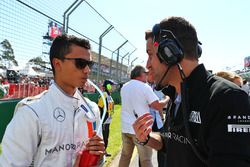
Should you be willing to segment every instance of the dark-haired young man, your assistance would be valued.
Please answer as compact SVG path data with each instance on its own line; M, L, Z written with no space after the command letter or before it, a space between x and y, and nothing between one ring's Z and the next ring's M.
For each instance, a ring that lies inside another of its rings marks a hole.
M154 44L157 54L148 57L147 67L153 74L159 89L163 88L168 85L174 86L181 99L181 104L176 106L168 115L166 126L166 132L159 135L152 133L150 127L153 121L150 114L145 114L137 119L134 123L133 126L137 139L142 143L147 143L146 145L156 149L166 152L166 166L177 167L209 166L212 167L231 167L238 166L245 167L250 166L250 148L249 144L250 136L250 109L247 94L235 85L225 81L222 79L207 72L203 64L198 64L198 59L201 53L195 28L187 21L183 18L179 17L172 17L162 20L160 24L155 25L152 31L153 32Z
M78 166L79 160L79 152L82 147L82 143L85 142L86 148L91 154L102 155L104 152L104 143L101 137L97 135L93 131L93 136L89 136L89 126L96 123L98 128L100 118L98 106L89 100L81 96L81 94L76 88L81 87L86 83L92 63L89 41L72 36L63 35L57 37L53 42L50 51L50 60L54 75L54 83L50 86L49 90L35 97L30 97L23 100L17 105L14 115L6 130L2 143L2 153L0 156L0 167L21 166L30 166L31 164L37 167L44 166L56 166L61 167Z

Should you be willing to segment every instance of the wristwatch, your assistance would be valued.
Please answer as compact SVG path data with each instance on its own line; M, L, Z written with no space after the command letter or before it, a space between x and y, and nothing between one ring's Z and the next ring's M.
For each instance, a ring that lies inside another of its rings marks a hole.
M146 141L142 142L138 140L140 139L136 138L136 141L134 141L138 144L143 146L147 144L150 138L150 137L149 133L146 139Z

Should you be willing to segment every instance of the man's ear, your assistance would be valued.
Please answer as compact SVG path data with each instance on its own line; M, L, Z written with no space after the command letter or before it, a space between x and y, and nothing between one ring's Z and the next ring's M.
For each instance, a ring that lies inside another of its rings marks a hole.
M54 67L55 71L61 70L62 64L61 60L57 59L59 58L54 58L52 61L52 63Z

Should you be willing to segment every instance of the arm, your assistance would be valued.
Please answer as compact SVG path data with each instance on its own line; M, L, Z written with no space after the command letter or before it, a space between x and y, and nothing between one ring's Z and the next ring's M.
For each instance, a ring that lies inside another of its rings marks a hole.
M160 150L163 146L161 138L159 134L155 133L151 133L150 132L152 131L151 126L153 123L152 117L150 113L146 113L140 117L134 122L133 126L135 133L136 137L140 142L144 142L146 141L149 134L150 133L149 139L147 144L146 145L151 147L157 150Z
M166 106L170 99L167 95L165 98L161 100L157 100L151 103L150 106L152 108L156 110L159 110L160 111L161 109L162 111L165 106Z
M162 120L164 119L163 110L164 109L160 110L159 109L159 113Z
M28 106L23 106L18 109L14 115L11 121L8 125L3 138L2 143L2 153L0 157L0 166L8 167L9 166L29 166L32 162L34 156L37 151L38 145L39 145L40 135L41 132L40 129L38 118L34 111L27 107Z

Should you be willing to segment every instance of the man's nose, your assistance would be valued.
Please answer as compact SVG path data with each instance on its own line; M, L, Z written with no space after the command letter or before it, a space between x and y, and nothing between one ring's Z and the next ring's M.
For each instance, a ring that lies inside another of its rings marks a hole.
M89 66L88 65L84 67L83 70L84 73L90 73L91 70Z

